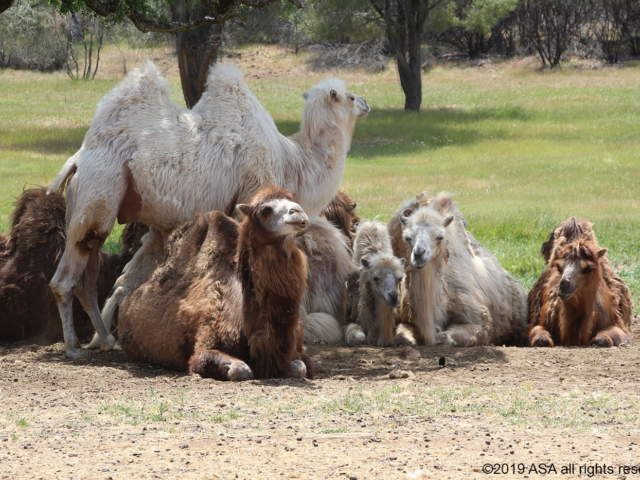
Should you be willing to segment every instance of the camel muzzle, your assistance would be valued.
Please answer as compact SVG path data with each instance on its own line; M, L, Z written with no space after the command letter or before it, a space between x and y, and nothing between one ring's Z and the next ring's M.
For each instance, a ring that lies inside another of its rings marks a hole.
M292 218L285 220L285 224L293 226L296 227L300 230L301 230L307 227L309 222L307 218L305 217L297 216Z

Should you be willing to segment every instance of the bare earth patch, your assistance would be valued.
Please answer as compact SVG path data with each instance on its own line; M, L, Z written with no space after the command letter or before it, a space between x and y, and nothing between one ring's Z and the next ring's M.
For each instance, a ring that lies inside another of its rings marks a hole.
M482 470L485 463L515 464L516 472L501 478L537 478L530 465L575 466L576 471L561 478L578 478L579 466L614 465L617 479L619 466L637 466L640 443L640 347L535 349L494 347L460 349L420 347L413 350L316 346L307 348L317 368L317 380L278 380L226 383L197 378L145 364L128 364L121 351L94 354L90 361L78 364L64 358L62 343L52 347L0 344L0 478L9 478L323 478L490 478ZM637 318L632 325L636 342L640 328ZM519 463L525 465L528 473L518 474Z

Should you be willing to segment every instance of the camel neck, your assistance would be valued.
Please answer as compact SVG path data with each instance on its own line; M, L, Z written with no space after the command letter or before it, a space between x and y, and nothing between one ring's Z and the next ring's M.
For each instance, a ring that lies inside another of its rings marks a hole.
M563 344L572 345L583 345L588 343L596 326L596 305L598 292L603 283L602 273L600 269L592 280L577 291L571 298L564 302L564 317L561 322L560 329L561 340ZM577 333L580 338L572 338ZM581 337L586 334L585 338Z
M431 345L435 344L435 339L436 327L443 322L443 314L446 314L446 303L447 299L444 286L443 269L444 260L443 255L439 255L420 270L416 269L411 274L410 283L412 305L415 318L414 322L418 327L427 345Z
M395 321L394 314L394 308L388 305L384 298L377 295L375 304L376 312L376 323L379 329L380 335L380 343L383 345L391 345L393 341Z

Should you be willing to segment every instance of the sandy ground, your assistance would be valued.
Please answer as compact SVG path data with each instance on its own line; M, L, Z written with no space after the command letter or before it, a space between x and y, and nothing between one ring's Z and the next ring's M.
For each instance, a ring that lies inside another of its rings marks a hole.
M121 351L94 354L90 361L74 363L64 357L62 345L0 344L0 478L163 478L360 478L437 478L466 479L496 477L509 478L590 478L596 464L614 469L594 478L640 478L640 397L640 326L636 318L633 325L636 346L609 349L583 348L532 349L500 347L457 349L425 346L414 350L315 346L307 348L318 369L316 380L269 380L233 384L192 377L148 364L128 364ZM484 464L498 464L502 474L484 474ZM439 366L442 355L448 365Z

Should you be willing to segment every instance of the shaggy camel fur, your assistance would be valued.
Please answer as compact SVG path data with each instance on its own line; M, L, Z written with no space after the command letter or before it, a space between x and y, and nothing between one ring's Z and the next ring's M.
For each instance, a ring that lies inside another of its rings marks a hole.
M348 194L340 190L326 207L322 211L320 215L331 223L343 233L349 240L349 247L351 247L354 239L357 225L362 219L356 212L357 205Z
M326 220L322 218L316 218L296 239L298 247L307 255L308 268L307 287L303 300L302 320L306 342L314 342L337 343L343 340L343 334L342 327L345 323L345 314L347 298L346 291L346 281L354 270L348 239L339 230Z
M404 275L404 268L405 258L399 259L393 256L390 237L387 226L379 222L371 221L363 221L358 226L354 242L353 262L362 266L359 278L355 301L357 314L354 323L349 324L346 329L345 335L347 343L354 344L370 343L370 345L387 346L393 343L395 327L395 309L399 302L398 287Z
M632 310L632 304L628 288L614 272L605 256L607 250L599 247L591 223L574 217L560 224L543 245L541 253L548 262L547 267L528 295L529 311L529 323L527 334L527 346L579 346L592 344L605 347L618 346L623 343L631 343L629 332Z
M63 324L68 357L77 357L87 353L75 347L71 307L74 289L93 322L97 333L91 346L113 347L114 340L107 330L121 300L155 269L163 241L171 230L200 212L219 210L231 214L236 203L248 201L262 186L273 185L291 190L303 208L315 218L337 192L342 179L356 119L366 116L370 110L364 99L347 91L343 82L333 79L322 82L304 94L305 104L299 133L287 139L279 133L272 118L248 88L239 70L231 66L218 65L211 69L206 90L201 99L190 111L171 101L167 82L150 61L143 69L137 69L101 100L80 150L67 161L51 186L51 191L61 191L67 184L68 222L68 244L51 286L58 303ZM104 324L94 295L97 252L111 230L116 219L121 223L140 220L156 232L137 254L104 310Z
M314 220L309 228L299 234L297 240L298 246L307 254L308 270L307 290L303 302L304 307L301 311L301 317L307 342L339 343L343 340L343 326L345 322L345 311L347 300L346 281L355 271L351 258L351 249L354 227L361 219L356 213L356 204L344 191L340 191L322 211L321 215L325 220Z
M249 203L237 206L244 217L241 224L217 211L200 215L173 233L167 243L166 260L145 283L125 299L119 314L119 334L122 347L128 358L135 360L149 360L167 367L184 370L220 380L240 380L291 376L312 378L313 370L309 359L304 353L302 328L299 315L301 301L306 285L306 258L295 242L295 235L307 226L308 218L299 205L293 202L291 193L280 189L268 189L261 192Z
M400 220L405 252L412 259L407 271L407 281L403 291L399 313L401 324L398 328L394 344L414 344L420 342L430 345L440 343L451 346L467 346L497 344L515 340L522 333L526 323L526 295L521 286L502 268L498 262L465 228L462 215L455 206L450 194L443 193L431 198L423 194L422 202L427 205L419 207L411 213L406 211L406 203L394 217Z
M0 249L0 341L20 340L33 338L42 343L50 344L63 340L62 328L56 304L48 284L54 273L65 246L65 202L63 197L56 193L47 194L46 188L25 190L16 201L11 220L11 229L4 249ZM140 246L140 238L149 229L136 221L126 227L121 238L122 250L120 255L110 255L105 252L99 252L98 303L102 305L123 268ZM73 304L76 330L79 338L87 340L93 335L93 326L77 301Z

